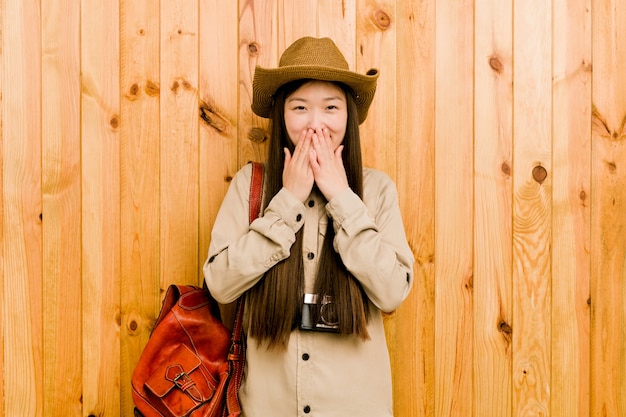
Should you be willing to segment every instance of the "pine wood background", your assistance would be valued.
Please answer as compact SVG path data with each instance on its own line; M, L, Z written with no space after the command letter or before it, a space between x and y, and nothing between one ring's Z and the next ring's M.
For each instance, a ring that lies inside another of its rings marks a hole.
M407 233L417 260L415 286L408 300L385 320L394 373L396 417L626 416L626 0L161 0L0 0L1 242L0 416L132 416L130 377L170 282L199 284L212 222L231 177L246 161L263 159L266 151L266 122L250 113L251 81L255 65L274 66L285 47L302 35L331 36L359 73L376 66L381 71L379 88L369 118L362 128L366 164L387 172L397 182Z

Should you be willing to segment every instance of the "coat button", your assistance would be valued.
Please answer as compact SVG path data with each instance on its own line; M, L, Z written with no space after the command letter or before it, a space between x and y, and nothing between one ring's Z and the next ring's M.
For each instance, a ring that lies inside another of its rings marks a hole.
M305 353L302 355L302 359L305 361L308 361L310 357L311 356L307 353Z
M299 222L301 221L302 217L301 213L300 215L299 213L296 218L296 221Z
M310 207L314 207L315 203L315 201L313 200L309 200L308 202L308 206Z
M305 406L303 410L306 414L310 413L311 409L310 406L306 405L308 406Z
M313 252L310 252L307 254L307 258L310 260L314 259L315 255Z

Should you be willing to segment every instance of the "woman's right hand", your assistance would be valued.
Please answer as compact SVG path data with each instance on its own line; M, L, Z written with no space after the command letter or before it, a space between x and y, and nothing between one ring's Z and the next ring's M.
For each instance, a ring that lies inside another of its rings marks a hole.
M310 153L313 151L312 146L312 139L314 132L312 129L307 129L301 132L292 155L288 149L284 147L285 157L285 161L283 173L283 186L303 202L309 197L314 184L314 178L310 163Z

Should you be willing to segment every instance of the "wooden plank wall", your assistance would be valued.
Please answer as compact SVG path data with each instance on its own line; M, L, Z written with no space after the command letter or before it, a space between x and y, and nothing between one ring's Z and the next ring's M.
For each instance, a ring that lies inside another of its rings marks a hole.
M199 284L213 220L233 174L249 160L263 160L267 144L266 122L250 112L251 82L255 65L275 66L283 49L300 36L331 36L354 69L363 72L374 66L381 70L379 90L362 132L366 164L387 172L397 183L407 234L416 257L414 289L405 303L385 320L393 371L396 417L626 416L626 24L626 0L341 0L167 0L0 0L0 234L0 338L0 416L132 416L130 376L159 310L164 290L172 282Z

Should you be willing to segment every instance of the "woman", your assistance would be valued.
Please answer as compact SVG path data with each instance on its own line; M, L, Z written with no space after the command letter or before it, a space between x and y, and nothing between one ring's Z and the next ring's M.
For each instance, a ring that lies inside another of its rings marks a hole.
M229 303L246 294L245 326L247 337L247 353L244 378L239 394L244 416L392 416L390 367L381 312L395 310L409 293L412 284L414 259L407 242L400 214L395 186L385 173L362 167L359 131L374 95L378 71L373 68L364 75L349 71L347 61L331 40L306 37L295 42L283 53L278 68L268 69L257 67L254 75L252 110L259 116L270 119L269 157L265 165L264 208L261 217L248 225L248 202L251 168L248 164L234 177L215 222L204 272L208 288L220 303Z

